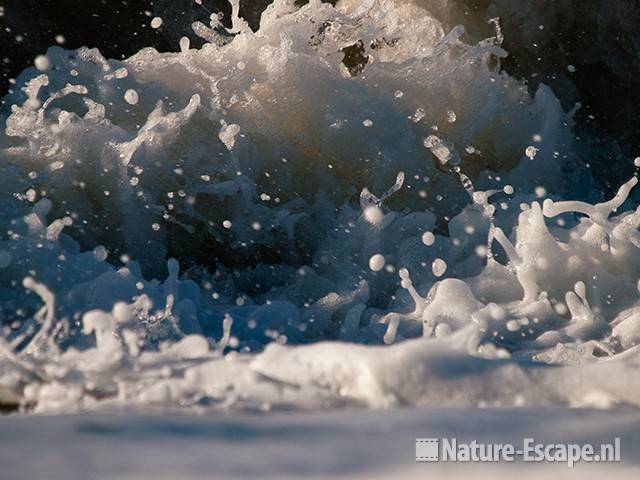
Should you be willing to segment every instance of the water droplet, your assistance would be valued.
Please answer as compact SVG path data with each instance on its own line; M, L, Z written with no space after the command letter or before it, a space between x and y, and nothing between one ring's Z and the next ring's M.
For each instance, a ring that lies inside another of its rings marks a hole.
M369 263L369 267L372 271L376 272L381 270L385 265L386 260L384 256L380 254L375 254L370 258Z
M44 55L38 55L35 59L34 64L36 68L40 71L45 71L49 69L51 65L50 60Z
M434 244L435 240L435 235L431 232L428 231L423 233L422 237L422 241L424 245L428 246L432 246Z
M185 53L189 51L190 45L190 40L189 38L185 36L186 37L181 37L179 44L181 53Z
M108 256L108 252L106 248L104 246L100 245L101 246L98 246L93 249L93 253L94 257L97 261L102 262L106 260Z
M139 97L137 91L133 89L128 89L125 93L124 98L127 103L131 105L135 105L139 102Z
M437 135L429 135L423 142L424 147L430 150L431 152L437 159L441 165L445 165L449 163L453 165L459 164L459 160L454 150L452 145L436 136Z
M426 115L426 114L423 108L418 108L415 112L412 118L415 124L416 123L423 119Z
M531 160L533 160L537 154L539 150L535 147L531 146L528 146L525 151L525 155Z
M438 258L433 261L432 266L432 271L435 277L440 277L445 274L445 273L447 269L447 265L445 261L439 258Z
M455 112L450 110L450 111L447 112L447 120L449 123L453 123L456 122L457 118L456 114Z

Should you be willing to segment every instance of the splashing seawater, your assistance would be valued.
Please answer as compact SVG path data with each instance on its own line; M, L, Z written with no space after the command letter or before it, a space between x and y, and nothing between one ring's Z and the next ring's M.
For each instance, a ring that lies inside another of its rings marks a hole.
M96 50L51 48L42 67L25 71L6 99L0 141L0 283L2 335L0 339L0 401L50 412L106 405L154 405L321 408L357 404L379 409L397 405L589 405L589 398L607 399L606 405L638 404L637 343L639 339L640 211L619 212L638 180L633 177L610 202L558 201L576 194L562 172L575 165L570 120L544 85L531 99L525 86L497 69L502 33L473 46L461 42L462 26L447 34L425 9L386 0L338 3L337 8L314 1L301 8L282 0L267 8L255 34L238 15L237 2L233 2L233 27L225 32L217 19L192 27L207 43L195 50L183 38L179 53L159 53L149 48L124 61L107 60ZM540 205L533 191L550 196Z

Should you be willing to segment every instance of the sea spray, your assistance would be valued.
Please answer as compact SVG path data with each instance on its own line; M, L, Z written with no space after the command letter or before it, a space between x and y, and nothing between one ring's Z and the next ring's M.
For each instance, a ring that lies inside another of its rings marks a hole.
M530 98L524 85L499 71L501 34L474 45L462 42L462 27L447 33L423 8L384 1L334 7L314 1L301 8L281 0L268 7L255 34L239 19L235 2L232 29L222 33L219 23L193 25L207 43L199 50L181 40L179 53L159 53L149 48L124 61L106 60L97 50L50 48L46 71L26 70L9 96L0 139L0 295L3 300L0 374L3 396L40 411L137 404L262 408L273 405L318 408L351 404L382 408L398 405L505 405L582 404L596 392L615 403L637 404L638 281L640 270L639 212L621 210L637 180L632 178L611 201L596 204L563 200L591 193L569 191L562 172L573 164L571 121L544 85ZM351 66L346 52L354 51L361 62ZM541 205L535 191L548 198Z

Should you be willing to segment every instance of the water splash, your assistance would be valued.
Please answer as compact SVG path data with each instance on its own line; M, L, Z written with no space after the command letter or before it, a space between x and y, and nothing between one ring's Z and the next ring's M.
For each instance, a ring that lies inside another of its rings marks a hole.
M554 198L573 198L561 173L572 157L571 122L544 85L532 99L523 84L496 70L496 60L505 54L498 23L496 36L472 46L462 42L463 27L447 33L423 8L386 2L343 2L336 8L313 0L301 8L280 0L267 9L255 34L238 15L238 1L233 1L233 28L223 33L218 19L192 27L207 43L199 50L181 40L179 53L158 53L149 48L124 61L106 60L97 50L50 48L47 73L26 70L7 99L0 146L0 283L2 334L0 338L0 385L25 407L48 411L118 404L205 405L222 408L282 405L316 408L353 404L381 408L398 405L477 404L512 405L514 391L522 392L517 404L577 403L598 389L613 401L637 405L636 382L619 383L616 378L634 378L640 328L637 281L640 276L640 210L619 212L638 180L634 177L609 202L593 203L547 199L541 205L530 192L539 187ZM354 69L345 64L345 49L356 49L365 60ZM524 151L533 137L537 138L534 159Z

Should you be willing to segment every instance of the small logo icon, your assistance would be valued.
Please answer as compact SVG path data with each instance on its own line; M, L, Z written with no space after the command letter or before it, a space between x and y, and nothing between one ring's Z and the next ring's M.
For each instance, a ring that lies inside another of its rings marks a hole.
M417 438L416 441L416 450L415 448L417 462L437 462L439 458L439 439L433 438Z

